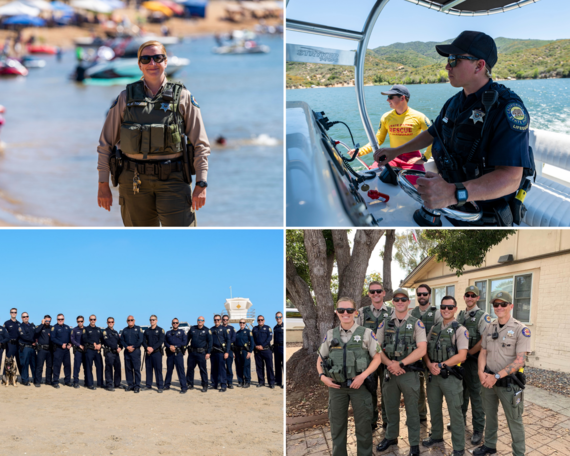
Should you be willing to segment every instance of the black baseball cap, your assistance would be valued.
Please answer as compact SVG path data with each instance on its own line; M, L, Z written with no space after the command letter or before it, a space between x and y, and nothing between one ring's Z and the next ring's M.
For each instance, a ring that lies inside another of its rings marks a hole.
M382 95L396 95L405 96L409 98L410 98L410 93L408 89L403 85L393 85L389 91L385 92L381 92Z
M463 31L451 44L445 45L436 45L437 52L442 56L447 57L451 54L457 55L464 54L469 54L473 56L484 60L489 68L493 68L497 61L497 48L493 39L485 33L473 31Z

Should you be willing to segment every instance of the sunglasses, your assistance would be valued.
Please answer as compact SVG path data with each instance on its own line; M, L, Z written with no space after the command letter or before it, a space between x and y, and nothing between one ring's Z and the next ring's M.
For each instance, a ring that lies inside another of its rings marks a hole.
M259 319L256 321L264 321L264 319Z
M348 314L352 314L357 310L353 308L337 308L337 312L340 314L344 314L346 311Z
M62 321L65 319L63 318L57 318L58 321Z
M467 293L463 296L466 298L477 298L477 295L469 293Z
M407 297L403 297L401 298L393 298L393 301L396 302L407 302L409 299Z
M276 319L281 319L284 317L280 316L277 316Z
M90 317L89 321L96 321L96 318L91 319Z
M372 294L380 294L385 290L381 289L375 289L373 290L369 290L369 293Z
M396 97L400 98L402 96L400 95L390 95L389 94L388 99L391 100Z
M77 323L82 323L85 321L83 320L77 320Z
M425 292L427 293L417 293L415 294L419 297L425 297L429 296L429 293Z
M452 310L457 306L453 305L441 305L440 308L440 310Z
M243 322L239 322L240 325L244 324L242 325L244 325L247 323Z
M29 318L29 316L22 316L22 318Z
M151 318L153 319L149 319L149 321L154 321L158 320L155 318Z
M220 321L220 319L214 319L214 321Z
M114 320L111 320L106 322L109 323L107 324L114 323Z
M140 63L145 65L150 63L151 59L157 64L161 63L166 60L166 56L163 54L157 54L155 55L145 55L140 57L139 61Z
M128 322L133 321L135 320L133 319L127 319Z
M500 302L493 302L492 304L494 308L502 307L505 308L511 303L509 303L502 301Z
M206 320L202 319L198 319L197 321L201 322L200 321L202 322Z
M464 56L454 55L450 54L448 57L448 63L452 68L456 67L458 59L459 60L479 60L481 59L475 57L469 56Z
M17 314L17 311L12 311L9 313L13 314Z

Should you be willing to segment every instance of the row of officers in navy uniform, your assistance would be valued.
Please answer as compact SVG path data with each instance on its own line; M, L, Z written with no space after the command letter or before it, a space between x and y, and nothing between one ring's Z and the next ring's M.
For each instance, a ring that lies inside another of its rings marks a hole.
M11 316L0 328L0 369L4 350L7 358L15 356L22 384L28 386L33 382L36 387L41 387L44 365L46 377L45 384L58 388L62 364L65 385L79 389L79 370L83 364L85 385L88 389L96 389L92 368L95 363L97 387L105 387L109 392L121 387L121 369L120 352L124 351L125 374L127 382L126 391L151 390L154 375L159 394L171 388L173 371L176 367L181 395L194 388L194 368L199 367L202 391L206 393L209 387L223 392L233 388L233 362L235 357L238 386L246 388L251 384L251 357L254 353L259 387L266 386L265 373L269 388L275 388L275 384L283 388L283 335L282 312L276 314L277 325L273 328L264 324L264 316L257 317L258 325L251 330L247 328L245 319L239 321L239 331L229 324L229 316L214 315L214 326L207 328L201 315L187 333L181 329L177 318L172 319L172 330L166 331L157 325L157 315L150 316L150 327L145 330L136 325L133 315L127 318L127 326L120 334L114 327L114 317L107 318L107 326L104 330L96 325L97 319L95 315L89 316L89 324L85 327L83 316L77 316L77 326L72 328L65 324L64 314L57 315L57 324L53 325L50 316L46 315L39 326L29 323L28 312L22 312L22 322L17 321L17 309L10 310ZM141 373L144 358L146 373L146 385L141 387ZM211 365L211 385L208 384L206 362L209 358ZM163 380L163 355L166 355L167 373ZM187 368L185 373L184 356L188 350ZM103 357L105 361L105 385L103 381ZM71 368L71 355L74 359L72 381ZM30 381L29 368L33 374ZM275 358L275 372L272 364Z

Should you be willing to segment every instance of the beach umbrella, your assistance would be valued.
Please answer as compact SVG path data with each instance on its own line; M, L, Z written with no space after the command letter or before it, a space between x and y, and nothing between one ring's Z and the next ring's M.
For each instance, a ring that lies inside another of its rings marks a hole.
M43 18L29 16L25 15L16 15L18 16L13 16L3 22L6 25L14 25L35 26L46 26L46 22Z
M103 1L105 3L107 3L115 9L121 9L125 8L125 3L119 0L100 0Z
M142 6L151 11L155 11L160 12L169 17L171 17L174 13L172 10L163 4L157 1L149 1L142 3Z
M0 7L0 16L15 16L19 15L38 16L41 11L37 8L33 7L20 2L13 2Z
M171 0L158 0L158 1L166 6L171 9L174 13L175 14L180 16L184 14L184 8Z
M52 11L53 9L51 3L48 2L44 0L22 0L22 3L39 9L42 11Z
M73 8L81 9L97 13L111 13L115 8L110 5L110 4L100 0L73 0L70 4Z
M51 5L54 11L60 11L66 13L72 13L74 12L73 8L68 5L64 3L59 1L56 1L51 3Z

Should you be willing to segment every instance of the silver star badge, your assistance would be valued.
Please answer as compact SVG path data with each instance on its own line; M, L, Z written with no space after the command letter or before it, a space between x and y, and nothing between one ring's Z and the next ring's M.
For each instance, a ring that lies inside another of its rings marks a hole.
M406 328L408 329L412 329L412 324L407 324Z
M428 316L432 317L430 316L434 315L430 312L429 314L428 312Z
M357 342L360 342L361 340L361 336L357 335L358 336L354 336L354 340Z
M453 332L453 329L452 328L448 328L447 332L450 334L454 333Z
M169 111L170 106L169 103L161 103L161 108L159 109L164 110L165 113L168 109Z
M470 119L472 119L475 125L478 122L482 122L483 124L483 118L485 115L485 113L483 111L479 110L473 110Z

